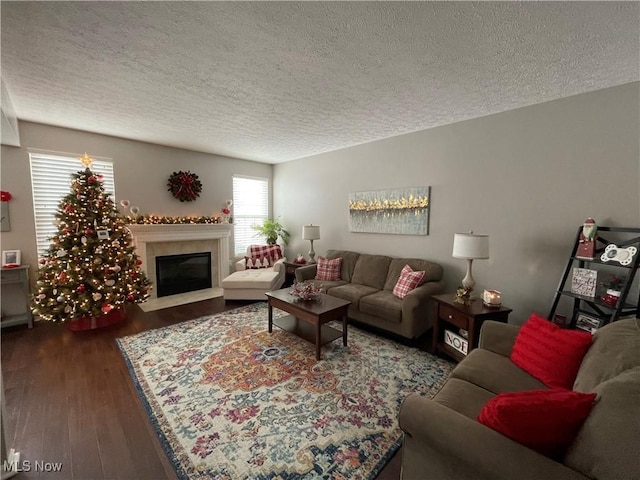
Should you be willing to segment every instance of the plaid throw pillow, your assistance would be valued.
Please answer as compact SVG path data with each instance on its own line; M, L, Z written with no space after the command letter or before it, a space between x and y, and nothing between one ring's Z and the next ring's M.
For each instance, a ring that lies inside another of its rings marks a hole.
M269 268L274 266L275 260L270 256L259 256L251 257L245 256L245 269L252 269Z
M276 260L283 258L281 247L278 245L249 245L249 256L253 258L256 257L263 257L267 256L271 257Z
M336 281L340 280L340 274L342 259L341 257L330 260L319 255L317 263L317 269L315 279L319 280L328 281Z
M402 300L405 296L419 285L425 275L425 271L413 271L409 265L405 265L402 270L398 280L393 290L393 294Z

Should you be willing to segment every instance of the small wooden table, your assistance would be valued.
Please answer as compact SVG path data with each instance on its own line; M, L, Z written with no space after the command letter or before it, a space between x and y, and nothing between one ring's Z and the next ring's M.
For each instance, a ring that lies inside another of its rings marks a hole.
M321 360L321 346L331 342L342 336L344 346L347 346L347 310L351 302L321 293L318 299L310 301L298 300L288 293L289 288L267 292L268 304L268 330L271 334L274 324L281 329L289 331L306 340L316 344L316 360ZM342 332L323 324L330 321L342 319ZM291 314L277 319L273 319L273 311L274 307Z
M2 311L6 314L9 310L9 315L3 315L1 319L1 327L5 327L22 324L27 324L29 328L33 328L33 316L31 312L30 305L29 270L28 264L13 268L2 268L1 274L2 296Z
M444 342L444 336L447 329L459 334L458 330L462 329L468 331L468 347L467 354L478 346L478 341L481 325L486 320L494 320L507 323L511 309L503 306L496 308L485 307L481 299L472 300L468 305L457 303L455 294L433 295L434 320L433 335L431 353L441 352L453 358L457 361L461 361L466 356Z
M298 268L306 266L311 264L306 263L302 264L288 261L284 261L285 269L285 281L282 287L289 287L295 283L295 272Z

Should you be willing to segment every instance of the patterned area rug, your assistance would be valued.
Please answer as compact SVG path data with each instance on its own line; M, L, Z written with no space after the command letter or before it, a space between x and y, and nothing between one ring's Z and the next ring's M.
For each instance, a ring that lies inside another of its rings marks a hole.
M144 405L167 453L181 479L373 479L399 447L402 436L397 423L398 410L403 399L412 391L433 396L448 375L453 365L429 354L349 326L349 345L345 348L339 339L322 348L323 360L316 362L314 345L274 326L273 334L267 333L267 306L262 302L219 314L123 338L117 340ZM274 309L275 317L284 314Z

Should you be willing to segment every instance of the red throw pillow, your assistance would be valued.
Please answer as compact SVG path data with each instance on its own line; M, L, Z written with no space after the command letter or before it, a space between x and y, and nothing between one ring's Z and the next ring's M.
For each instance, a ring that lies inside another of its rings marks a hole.
M317 263L317 269L315 279L319 280L328 281L336 281L340 280L340 274L342 259L341 257L330 260L319 255Z
M583 331L562 329L558 326L534 313L533 313L521 328L516 337L510 358L513 363L548 386L562 388L571 389L576 377L582 361L591 344L592 338L591 334Z
M557 459L563 456L568 446L572 443L583 423L588 416L593 406L597 394L575 392L562 389L549 389L499 394L484 405L477 419L482 424L499 432L507 437L544 455Z
M397 297L401 299L418 286L422 280L425 274L425 271L413 271L409 265L405 265L402 270L397 282L393 290L393 294Z

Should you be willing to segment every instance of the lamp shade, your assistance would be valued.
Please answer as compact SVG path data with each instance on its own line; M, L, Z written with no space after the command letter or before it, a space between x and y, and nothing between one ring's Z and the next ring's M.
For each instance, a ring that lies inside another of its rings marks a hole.
M302 234L302 238L305 240L316 240L320 239L320 227L318 226L308 225L304 225L303 227Z
M456 258L469 259L489 259L489 235L478 235L470 233L456 233L454 237L452 257Z

